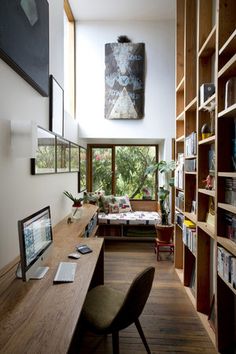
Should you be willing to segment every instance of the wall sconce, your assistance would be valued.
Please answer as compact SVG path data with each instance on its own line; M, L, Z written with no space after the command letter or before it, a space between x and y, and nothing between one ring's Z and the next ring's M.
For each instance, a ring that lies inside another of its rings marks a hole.
M37 142L37 126L35 122L31 121L28 121L21 120L17 121L11 121L11 152L14 157L21 158L35 158L36 156Z

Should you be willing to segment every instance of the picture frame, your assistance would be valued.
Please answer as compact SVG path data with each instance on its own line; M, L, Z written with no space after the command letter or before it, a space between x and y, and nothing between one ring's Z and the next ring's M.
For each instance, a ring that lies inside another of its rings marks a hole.
M64 91L57 81L53 76L54 75L50 75L50 99L49 130L60 136L64 137Z
M70 172L78 172L79 170L80 153L80 149L79 145L76 144L71 142L70 145Z
M43 128L39 127L37 127L37 144L36 157L31 159L31 174L33 175L52 174L56 172L56 135L51 132Z
M80 156L79 163L78 183L78 191L79 193L82 192L87 189L87 153L86 149L80 146L80 150L79 155Z
M56 171L57 173L61 173L70 172L70 143L68 140L64 139L61 137L57 136L56 139Z
M48 97L49 93L49 4L47 0L36 1L29 4L25 1L17 1L1 0L0 5L0 57L16 72L44 97ZM37 65L34 59L37 58Z

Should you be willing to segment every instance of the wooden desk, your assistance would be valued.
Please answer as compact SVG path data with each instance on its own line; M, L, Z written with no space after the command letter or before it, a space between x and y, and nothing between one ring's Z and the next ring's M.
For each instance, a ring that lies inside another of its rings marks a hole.
M81 234L81 225L83 225L83 220L77 223L67 224L65 219L54 228L54 245L51 258L49 263L50 269L42 280L30 280L27 284L21 280L11 276L10 284L4 289L0 287L2 291L0 295L0 353L19 354L27 353L32 354L41 353L46 354L67 353L76 327L87 292L89 288L98 284L102 284L104 280L103 255L103 239L97 238L80 238L77 236ZM75 279L74 283L53 285L53 280L59 261L69 261L67 256L70 252L74 251L74 247L80 243L87 243L93 250L91 254L82 255L80 259L71 261L78 262Z

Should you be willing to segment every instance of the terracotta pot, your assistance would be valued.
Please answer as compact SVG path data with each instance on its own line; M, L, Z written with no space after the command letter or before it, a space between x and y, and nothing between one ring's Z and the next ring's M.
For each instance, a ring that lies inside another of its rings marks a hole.
M155 225L157 237L160 242L167 243L173 242L174 230L174 226L173 224L167 225L157 224Z

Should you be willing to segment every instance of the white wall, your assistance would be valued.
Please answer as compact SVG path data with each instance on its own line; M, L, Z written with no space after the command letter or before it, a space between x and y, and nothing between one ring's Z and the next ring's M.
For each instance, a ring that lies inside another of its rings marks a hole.
M150 139L154 142L164 138L163 153L163 158L170 158L171 154L171 138L174 137L175 126L174 122L175 78L174 70L175 36L175 26L174 21L151 22L147 21L139 22L132 21L126 22L84 22L77 23L76 37L77 55L77 117L79 125L79 135L84 138L93 138L96 142L99 139ZM116 42L119 35L127 35L134 42L145 42L146 62L145 97L145 118L138 120L106 120L104 117L104 105L105 85L104 80L105 64L105 43Z
M12 260L19 254L17 224L17 220L27 216L41 208L47 205L51 206L52 217L53 225L60 220L70 211L71 204L69 200L63 195L63 191L68 189L75 194L77 190L77 179L76 174L63 174L43 176L32 176L30 173L30 160L27 158L14 158L10 152L10 120L33 120L39 125L47 129L49 128L49 99L43 97L35 90L4 62L0 58L0 84L1 88L0 99L0 199L1 203L0 222L0 268ZM50 25L50 74L53 74L63 88L63 0L49 1ZM66 122L66 138L73 141L78 142L77 125L72 119L67 117Z

